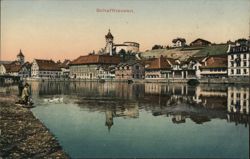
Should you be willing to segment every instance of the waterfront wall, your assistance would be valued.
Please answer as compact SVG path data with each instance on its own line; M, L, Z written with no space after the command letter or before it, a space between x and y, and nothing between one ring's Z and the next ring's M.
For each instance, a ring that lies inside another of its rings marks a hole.
M200 79L196 79L201 83L208 84L210 83L219 84L250 84L250 78L204 78ZM186 83L191 79L164 79L158 78L160 79L133 79L133 82L136 83ZM100 80L96 79L63 79L57 78L59 79L27 79L27 81L57 81L64 82L62 81L78 82L82 82L80 81L87 82L100 82ZM108 82L128 82L128 80L122 79L106 79L103 81Z

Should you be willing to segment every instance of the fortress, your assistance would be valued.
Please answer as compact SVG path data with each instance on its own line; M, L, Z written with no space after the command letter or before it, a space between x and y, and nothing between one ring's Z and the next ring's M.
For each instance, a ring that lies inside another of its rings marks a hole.
M135 53L139 52L139 46L140 44L136 42L125 42L122 44L114 44L114 38L110 31L110 29L107 35L105 35L106 43L105 49L105 53L112 55L117 54L119 54L121 50L123 50L127 53Z

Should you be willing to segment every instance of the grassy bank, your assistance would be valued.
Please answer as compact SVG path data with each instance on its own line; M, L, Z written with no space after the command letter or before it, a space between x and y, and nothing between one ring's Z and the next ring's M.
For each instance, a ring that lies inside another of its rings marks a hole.
M23 108L14 104L17 97L12 95L8 95L8 96L0 94L0 115L1 113L0 120L1 124L0 125L1 134L0 143L0 156L3 158L69 158L67 154L63 151L56 139L41 122L37 119L35 117L29 109Z

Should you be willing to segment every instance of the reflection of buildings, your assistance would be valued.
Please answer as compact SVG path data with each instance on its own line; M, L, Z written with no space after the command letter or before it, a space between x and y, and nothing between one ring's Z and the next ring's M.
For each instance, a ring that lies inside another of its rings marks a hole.
M226 96L227 98L227 89L225 86L221 86L217 85L216 87L203 86L198 86L196 87L195 96L193 97L193 101L197 104L204 105L202 106L212 108L219 109L224 109L225 111L227 101Z
M106 106L105 113L106 120L105 122L105 126L107 126L109 131L114 124L114 118L120 117L127 118L138 118L139 116L139 108L137 104L138 103L129 103L119 107L112 107Z
M172 120L172 122L177 124L181 123L185 123L186 121L186 117L180 114L175 114L177 115L173 115Z
M238 112L246 114L249 114L249 88L247 87L243 87L239 88L235 87L228 87L228 102L227 104L228 112Z
M228 100L227 105L228 117L228 121L231 122L235 122L236 126L238 124L245 124L245 126L250 123L249 110L249 87L228 87Z
M114 115L112 110L106 110L105 113L106 119L105 126L107 126L109 131L110 131L111 127L113 124L113 117Z
M99 111L105 113L106 119L105 125L111 128L115 123L114 119L119 117L128 118L139 118L139 109L142 109L148 112L152 112L153 116L165 115L174 119L171 120L175 123L184 123L188 118L198 124L207 122L213 119L222 119L237 123L249 123L249 88L222 85L200 85L196 87L192 87L185 84L169 84L159 83L131 84L116 82L107 82L103 83L93 82L45 82L41 83L36 82L32 83L33 96L42 97L64 95L64 97L70 99L84 109L91 111Z

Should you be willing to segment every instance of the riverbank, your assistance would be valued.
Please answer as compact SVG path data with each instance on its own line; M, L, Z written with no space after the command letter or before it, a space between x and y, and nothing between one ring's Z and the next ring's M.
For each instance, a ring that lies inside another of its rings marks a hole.
M0 131L1 136L0 143L0 158L61 158L69 158L67 154L64 152L56 139L42 123L37 119L35 117L29 109L18 106L17 107L14 103L17 97L13 95L4 95L0 94L0 115L1 113L0 120L1 122L0 127Z
M244 84L244 85L250 83L250 79L248 78L204 78L200 79L196 79L202 84ZM27 81L39 81L41 82L46 81L65 82L126 82L127 84L128 80L124 79L107 79L103 80L95 79L59 79L54 78L56 79L27 79ZM186 83L191 79L167 79L160 78L156 79L134 79L130 80L133 81L135 83Z

